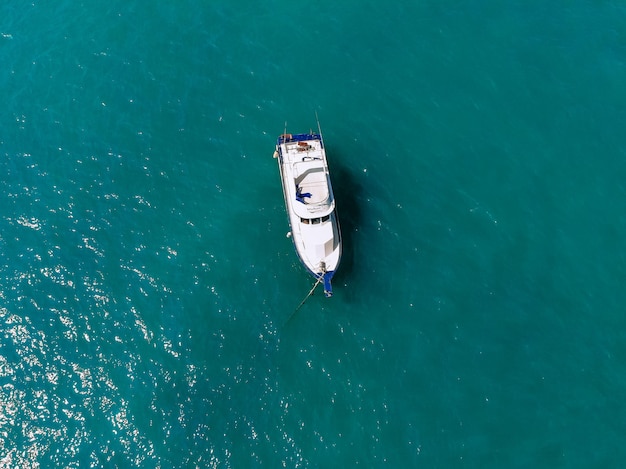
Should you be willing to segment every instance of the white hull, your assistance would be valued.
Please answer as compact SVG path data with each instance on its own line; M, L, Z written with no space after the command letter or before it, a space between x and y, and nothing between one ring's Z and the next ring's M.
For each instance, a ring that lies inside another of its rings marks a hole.
M291 236L297 253L302 263L313 276L324 282L326 296L332 295L331 279L338 267L341 257L341 237L324 145L321 136L317 134L287 134L279 137L275 154L278 158L285 202L291 229Z

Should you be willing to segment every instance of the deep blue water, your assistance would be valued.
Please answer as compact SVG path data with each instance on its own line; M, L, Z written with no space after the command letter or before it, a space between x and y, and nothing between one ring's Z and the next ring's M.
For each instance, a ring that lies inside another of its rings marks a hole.
M621 467L626 456L626 309L624 237L626 233L626 9L620 1L575 0L564 5L533 1L316 2L158 2L27 2L8 0L0 10L0 467L519 467ZM316 294L294 315L294 310L313 285L290 245L274 149L277 134L314 129L317 110L324 132L345 245L332 300Z

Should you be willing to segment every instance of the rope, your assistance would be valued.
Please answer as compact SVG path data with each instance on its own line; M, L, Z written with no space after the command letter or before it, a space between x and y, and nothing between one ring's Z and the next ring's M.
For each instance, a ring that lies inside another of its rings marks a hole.
M307 295L293 312L288 319L285 324L286 325L304 304L307 300L314 292L317 286L322 282L324 278L324 274L326 273L325 265L322 265L322 271L320 275L318 276L317 280Z

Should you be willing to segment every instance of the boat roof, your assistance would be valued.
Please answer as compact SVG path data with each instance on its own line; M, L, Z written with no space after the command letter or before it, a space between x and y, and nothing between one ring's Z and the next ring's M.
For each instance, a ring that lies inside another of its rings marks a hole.
M281 155L281 163L285 171L285 175L293 182L286 189L290 194L289 199L294 211L299 217L308 219L326 216L334 210L334 200L321 135L314 133L303 133L301 134L282 134L278 139Z

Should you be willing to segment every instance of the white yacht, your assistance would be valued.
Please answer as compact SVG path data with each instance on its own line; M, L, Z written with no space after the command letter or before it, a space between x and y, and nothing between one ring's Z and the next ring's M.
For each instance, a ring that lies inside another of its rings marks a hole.
M333 296L331 281L340 262L342 249L340 229L336 212L335 199L333 194L323 139L320 133L290 134L282 134L278 138L274 157L278 159L286 208L290 222L291 236L297 253L303 265L324 287L324 292L327 297Z

